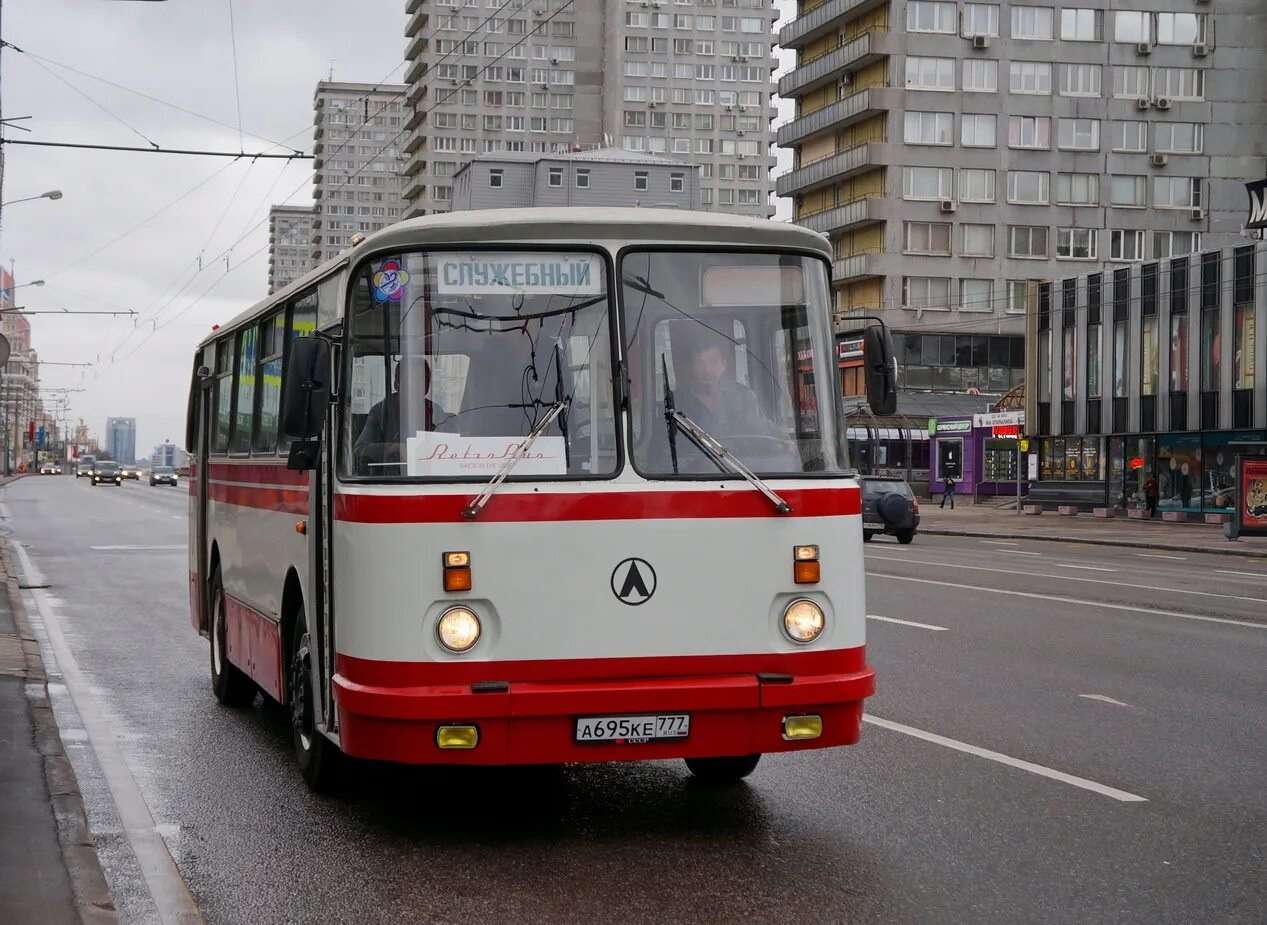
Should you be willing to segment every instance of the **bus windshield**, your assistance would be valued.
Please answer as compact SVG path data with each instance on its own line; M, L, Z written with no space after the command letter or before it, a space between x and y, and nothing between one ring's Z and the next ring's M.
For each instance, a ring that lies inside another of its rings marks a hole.
M620 268L623 319L631 386L632 460L639 473L656 477L694 476L737 477L690 437L691 424L721 444L759 476L838 475L845 469L844 436L837 425L837 386L831 347L829 297L826 270L821 260L797 255L689 251L639 251L626 254Z
M598 253L582 251L455 250L418 252L376 257L362 266L355 277L350 301L342 461L344 476L383 479L488 480L497 473L523 440L561 402L563 407L510 472L513 479L614 476L618 459L612 386L609 288L603 259Z

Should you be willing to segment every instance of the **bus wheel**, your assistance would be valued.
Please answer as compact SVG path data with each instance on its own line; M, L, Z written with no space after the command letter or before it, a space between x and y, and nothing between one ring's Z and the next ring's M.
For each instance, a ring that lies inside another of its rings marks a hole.
M247 706L253 701L256 689L252 681L227 659L227 633L224 592L218 567L211 578L212 628L210 646L210 662L213 693L219 703L229 707Z
M744 756L709 758L685 758L686 766L697 779L711 783L724 783L735 782L748 776L754 771L760 760L760 754Z
M328 792L336 787L340 754L335 744L316 729L311 673L310 637L306 625L306 619L301 605L297 614L290 662L291 670L290 702L292 735L297 762L303 778L310 789L317 793Z

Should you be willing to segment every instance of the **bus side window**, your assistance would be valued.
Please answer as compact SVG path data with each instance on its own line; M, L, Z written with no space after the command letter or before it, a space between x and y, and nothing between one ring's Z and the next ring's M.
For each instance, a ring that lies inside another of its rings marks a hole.
M260 358L257 372L255 430L252 449L257 454L274 454L277 446L283 355L285 331L285 312L278 312L266 319L261 325L259 351Z
M237 392L234 404L234 424L230 441L230 453L249 453L253 429L256 381L256 362L259 327L251 326L238 332L238 361Z
M231 421L233 389L233 339L226 337L216 343L216 352L214 398L214 425L210 448L211 453L222 454L228 451Z
M287 312L288 322L286 327L282 378L283 384L289 362L289 345L296 339L313 335L317 322L317 299L315 291L308 291L291 303ZM291 441L283 434L279 434L277 445L278 452L284 455L288 453Z

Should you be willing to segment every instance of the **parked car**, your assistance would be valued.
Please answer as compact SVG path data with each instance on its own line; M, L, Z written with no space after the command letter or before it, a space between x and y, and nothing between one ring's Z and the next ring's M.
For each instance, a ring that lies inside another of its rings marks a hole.
M864 476L859 479L862 487L863 517L863 541L870 541L874 535L882 533L895 536L901 545L913 542L920 520L918 500L906 481L890 477Z
M172 467L162 466L155 466L150 470L149 481L150 486L162 484L177 486L179 481L179 476Z
M110 484L121 485L123 478L122 471L116 461L101 460L94 464L91 475L91 482L93 486L100 484Z

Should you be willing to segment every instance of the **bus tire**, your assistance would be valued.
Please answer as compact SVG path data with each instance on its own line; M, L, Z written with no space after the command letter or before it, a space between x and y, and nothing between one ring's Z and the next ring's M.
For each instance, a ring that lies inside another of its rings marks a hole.
M213 695L220 704L229 707L239 707L248 705L253 701L256 689L251 679L227 659L227 628L225 616L224 593L218 566L211 577L211 598L212 624L210 636L210 663Z
M744 756L708 758L686 758L685 763L692 774L702 781L710 783L732 783L747 777L755 770L761 758L760 754Z
M314 792L327 793L335 789L338 782L341 755L336 745L316 729L311 674L311 656L310 641L304 609L301 603L296 613L289 660L290 668L290 706L292 737L297 763L306 785Z

